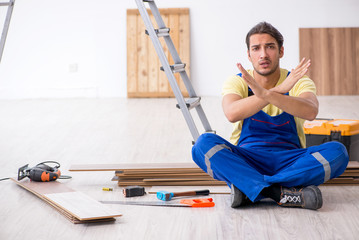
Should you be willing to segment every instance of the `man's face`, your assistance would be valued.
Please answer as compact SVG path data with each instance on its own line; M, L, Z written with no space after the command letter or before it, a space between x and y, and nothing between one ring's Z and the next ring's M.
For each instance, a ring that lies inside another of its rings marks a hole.
M279 67L279 60L283 55L284 48L279 49L278 43L271 35L267 34L255 34L250 37L248 55L249 60L252 64L255 71L262 76L266 76L270 75L276 71Z

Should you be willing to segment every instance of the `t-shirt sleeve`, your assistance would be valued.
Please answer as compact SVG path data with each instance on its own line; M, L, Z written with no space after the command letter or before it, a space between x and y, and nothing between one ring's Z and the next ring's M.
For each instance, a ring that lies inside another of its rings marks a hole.
M244 95L247 95L247 86L243 79L237 75L233 75L235 76L230 76L224 83L222 89L222 96L224 96L228 94L236 94L243 98L243 97L247 97Z
M305 76L299 80L290 91L292 93L289 95L294 96L298 96L303 93L306 92L311 92L315 94L316 94L316 88L315 84L309 77Z

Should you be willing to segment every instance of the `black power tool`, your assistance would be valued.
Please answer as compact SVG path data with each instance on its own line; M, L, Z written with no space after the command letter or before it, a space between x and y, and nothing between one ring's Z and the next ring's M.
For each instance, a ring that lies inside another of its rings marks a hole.
M18 181L22 180L23 178L27 177L32 180L38 182L43 182L54 181L59 178L60 178L61 174L60 170L59 169L60 165L58 162L52 161L46 161L36 165L35 167L30 168L27 164L19 169L18 172ZM53 168L45 163L54 163L56 164Z

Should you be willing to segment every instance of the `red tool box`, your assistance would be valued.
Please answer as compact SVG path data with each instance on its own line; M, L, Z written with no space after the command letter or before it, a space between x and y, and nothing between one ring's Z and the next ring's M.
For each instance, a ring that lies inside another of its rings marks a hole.
M349 160L353 161L354 160L359 161L359 120L339 119L316 119L312 121L306 121L304 124L304 132L306 136L306 141L307 147L318 145L326 142L333 141L338 141L344 144L349 154Z

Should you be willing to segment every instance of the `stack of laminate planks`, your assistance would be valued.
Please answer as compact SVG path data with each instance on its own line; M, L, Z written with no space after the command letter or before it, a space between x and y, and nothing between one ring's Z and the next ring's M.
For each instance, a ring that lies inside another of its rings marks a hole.
M71 166L70 171L115 171L115 175L112 180L117 181L119 186L139 185L142 186L202 186L225 185L227 184L221 181L215 180L202 170L194 163L153 163L149 164L143 163L137 164L104 164L82 165L75 165Z
M121 216L121 214L111 209L99 202L80 192L78 192L57 181L49 182L35 182L28 179L18 181L12 178L12 180L20 186L34 194L54 208L69 220L74 223L88 223L108 221L114 221L116 216L117 217Z
M112 179L113 181L117 181L119 186L128 186L132 185L149 186L205 186L226 185L226 182L215 180L202 170L194 163L137 163L135 164L97 164L77 165L73 165L70 167L70 171L115 171L115 175ZM344 173L339 177L326 182L325 184L359 184L359 162L355 161L350 161L348 166Z
M349 161L349 163L346 169L342 175L336 178L330 180L325 183L325 185L330 184L334 184L338 185L342 184L349 185L354 184L359 184L359 162L357 161Z
M189 167L187 168L181 167L177 168L166 168L144 169L122 169L115 172L115 177L111 180L118 181L119 186L137 185L144 186L201 186L222 185L226 185L226 183L221 181L215 180L210 176L197 167Z

